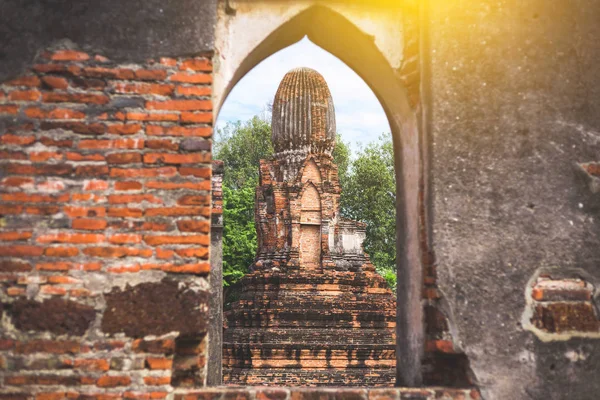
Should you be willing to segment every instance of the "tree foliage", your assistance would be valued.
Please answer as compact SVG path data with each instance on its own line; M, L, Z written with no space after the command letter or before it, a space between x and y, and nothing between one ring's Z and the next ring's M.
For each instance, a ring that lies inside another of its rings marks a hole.
M370 144L365 148L360 150L352 162L350 171L342 187L341 206L341 214L350 219L366 222L366 236L364 247L378 271L388 282L390 286L395 287L395 264L396 260L395 241L395 180L393 158L393 150L391 138L381 136L378 141Z
M255 189L258 183L259 171L259 160L273 158L270 122L265 118L255 117L247 122L228 123L218 134L215 146L215 158L224 161L223 197L224 201L223 268L225 285L233 284L245 274L254 260L257 248L257 235L254 222ZM362 150L352 159L348 145L337 135L337 143L333 155L338 168L338 176L342 187L341 208L342 215L348 218L365 222L367 226L367 236L364 249L369 253L374 264L391 286L395 287L395 225L393 152L390 140L381 139Z
M258 184L259 170L259 160L264 159L270 159L273 154L270 125L268 121L262 118L255 117L244 123L227 124L224 129L219 131L215 148L215 158L224 161L225 172L223 182L223 217L224 221L223 238L223 269L224 285L230 285L240 279L247 271L248 266L254 261L257 248L257 237L254 222L255 189Z

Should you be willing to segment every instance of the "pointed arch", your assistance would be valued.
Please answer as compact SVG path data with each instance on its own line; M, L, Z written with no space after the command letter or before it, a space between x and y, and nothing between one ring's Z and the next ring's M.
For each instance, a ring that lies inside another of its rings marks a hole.
M404 386L418 386L422 383L421 362L423 351L422 266L421 259L419 192L421 168L421 148L416 112L412 110L400 71L401 63L391 63L389 54L382 51L383 45L340 13L322 5L286 5L279 8L271 4L272 9L256 6L252 8L248 3L240 2L238 16L230 16L224 6L220 11L216 39L222 38L222 42L217 44L216 61L222 60L222 65L216 69L213 99L215 106L214 111L217 115L224 99L239 80L252 68L269 56L307 36L314 43L343 61L359 75L373 91L383 107L389 121L393 140L396 181L396 214L398 294L397 325L397 370L398 384ZM247 27L254 25L240 16L247 11L246 17L253 13L259 27L249 32ZM237 29L230 24L232 18L241 18ZM281 24L271 31L269 23ZM396 27L402 18L399 14L395 21Z
M318 184L322 182L321 172L314 159L310 158L305 164L302 173L301 181L304 183L310 181Z

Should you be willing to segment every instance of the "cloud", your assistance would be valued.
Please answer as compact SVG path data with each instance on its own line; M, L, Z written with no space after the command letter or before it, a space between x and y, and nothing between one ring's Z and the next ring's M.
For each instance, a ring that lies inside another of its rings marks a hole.
M327 82L333 97L336 113L337 129L344 141L349 142L353 149L375 140L384 132L390 132L389 123L381 105L367 84L351 69L339 59L305 39L274 54L259 64L241 79L230 93L222 107L216 124L218 128L224 126L228 121L247 120L263 111L265 106L272 101L278 86L284 75L291 69L303 66L313 68L322 74Z

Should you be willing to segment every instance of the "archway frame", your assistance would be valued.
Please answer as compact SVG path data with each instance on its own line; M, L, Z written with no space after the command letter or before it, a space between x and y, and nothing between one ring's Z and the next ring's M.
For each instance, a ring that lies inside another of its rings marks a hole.
M230 18L239 18L227 2L220 2L218 35L227 36L228 46L217 47L215 71L214 113L216 117L224 100L238 81L255 66L274 53L297 42L306 36L315 44L337 57L356 72L369 86L382 105L389 122L393 141L396 188L397 314L396 354L397 358L397 385L414 387L422 384L421 367L424 339L422 285L423 267L421 257L422 253L420 236L421 222L421 211L419 203L422 159L421 138L417 112L412 108L399 66L393 66L378 46L373 36L366 33L342 14L324 5L310 4L282 22L278 20L255 43L242 42L236 49L237 57L228 57L227 52L237 41L231 37ZM265 21L271 21L270 14L277 11L265 11ZM240 61L233 70L231 64L236 58Z

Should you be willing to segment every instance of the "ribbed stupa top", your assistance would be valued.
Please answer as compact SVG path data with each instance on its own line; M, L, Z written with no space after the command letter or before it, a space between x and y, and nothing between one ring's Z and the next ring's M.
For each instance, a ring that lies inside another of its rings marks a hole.
M303 161L308 154L332 154L335 144L336 133L334 105L331 94L323 76L313 69L303 67L293 69L285 75L280 84L273 103L272 120L272 139L276 156L280 160L288 159L293 164L299 161Z

